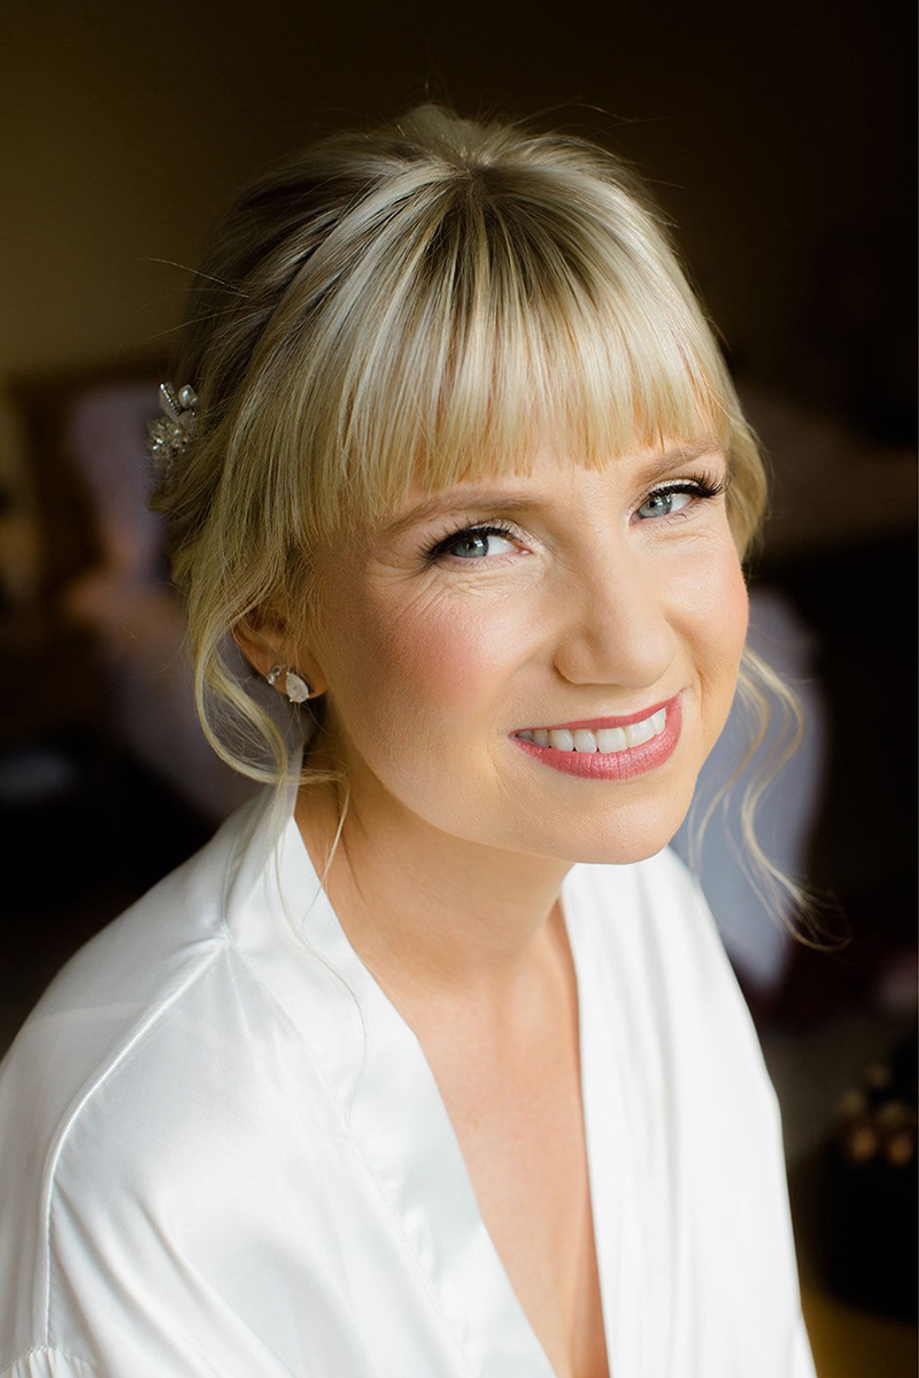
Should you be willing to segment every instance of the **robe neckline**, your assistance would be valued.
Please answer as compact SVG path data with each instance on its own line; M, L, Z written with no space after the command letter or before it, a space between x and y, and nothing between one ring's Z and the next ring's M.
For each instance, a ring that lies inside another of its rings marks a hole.
M482 1378L557 1378L485 1224L462 1151L437 1082L417 1035L352 947L316 871L294 815L297 789L293 783L251 815L250 825L228 873L224 907L227 930L302 1036L305 1048L333 1100L342 1125L376 1187L434 1306L452 1335L461 1369ZM624 1115L627 1099L619 1092L625 1067L622 1047L602 1036L606 1023L596 976L597 952L587 863L574 863L562 881L560 900L577 982L582 1105L594 1235L610 1378L632 1378L617 1356L640 1353L638 1281L640 1237Z

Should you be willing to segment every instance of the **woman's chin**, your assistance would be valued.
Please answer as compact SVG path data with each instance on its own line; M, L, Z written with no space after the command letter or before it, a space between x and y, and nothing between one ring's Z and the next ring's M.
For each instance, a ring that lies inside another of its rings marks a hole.
M512 836L507 836L505 844L509 849L564 860L572 864L578 863L627 865L641 861L657 854L671 841L686 817L692 797L692 788L682 792L630 807L611 810L599 817L573 816L570 810L558 818L555 827L548 811L543 812L537 832L530 828L526 839L519 839L516 848Z

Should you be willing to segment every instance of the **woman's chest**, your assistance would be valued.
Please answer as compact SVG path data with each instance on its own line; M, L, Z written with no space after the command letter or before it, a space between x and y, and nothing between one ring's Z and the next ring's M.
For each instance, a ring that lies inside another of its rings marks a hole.
M428 1055L461 1149L484 1223L513 1289L558 1378L609 1378L593 1223L577 1050L563 1040L518 1067L484 1066L482 1059Z

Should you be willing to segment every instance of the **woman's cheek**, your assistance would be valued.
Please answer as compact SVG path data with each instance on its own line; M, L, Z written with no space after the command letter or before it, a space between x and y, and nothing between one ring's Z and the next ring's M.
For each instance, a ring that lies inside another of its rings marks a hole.
M709 749L714 745L726 722L734 699L741 656L746 639L749 619L749 596L740 563L733 551L727 551L719 569L714 570L708 603L709 611L698 623L697 661L702 685L702 706Z
M444 714L466 727L483 711L490 714L513 663L524 648L525 621L506 606L491 607L487 598L470 595L467 601L443 597L386 619L380 635L379 655L388 660L391 679L412 694L416 711L427 706L442 719Z
M691 628L690 640L696 644L696 656L715 663L733 664L738 660L747 632L749 613L748 595L741 565L733 544L727 535L725 539L707 545L700 550L695 560L678 568L675 584L682 617Z
M725 622L726 636L733 648L735 660L739 660L747 635L749 623L749 594L740 561L733 555L729 561L728 573L724 583Z

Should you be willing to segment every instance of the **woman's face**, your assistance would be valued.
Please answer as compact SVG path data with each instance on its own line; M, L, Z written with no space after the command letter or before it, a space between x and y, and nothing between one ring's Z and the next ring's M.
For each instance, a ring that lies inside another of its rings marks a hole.
M536 456L531 470L486 485L465 483L433 498L437 510L411 511L425 497L420 491L365 543L332 546L319 564L323 598L319 639L292 649L291 661L326 689L334 754L348 766L355 808L375 800L456 838L521 853L578 861L625 863L655 854L672 838L689 807L698 772L723 728L732 700L749 615L745 584L724 505L725 457L715 447L695 446L672 452L637 450L596 473L547 448ZM593 738L570 727L559 736L522 743L513 734L604 718L645 720L651 728L603 727L584 774Z

